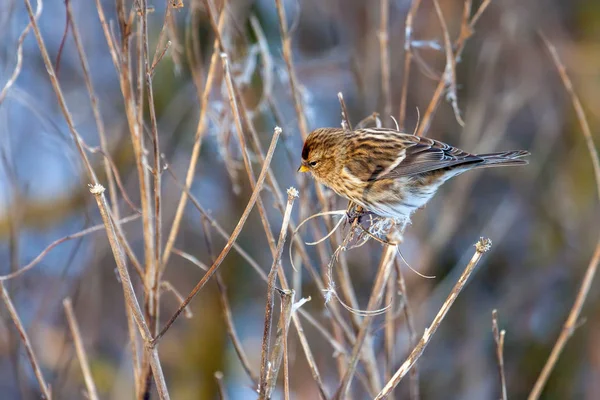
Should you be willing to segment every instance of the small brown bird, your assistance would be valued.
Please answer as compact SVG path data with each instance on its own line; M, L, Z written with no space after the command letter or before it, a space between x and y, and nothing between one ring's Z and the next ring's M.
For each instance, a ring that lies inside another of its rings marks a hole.
M401 133L395 130L379 128L358 129L350 131L339 128L319 128L310 133L305 142L302 151L302 161L298 172L310 172L317 181L330 188L338 194L377 215L394 219L398 221L406 221L415 210L424 206L446 180L472 169L502 166L526 165L528 161L520 159L531 153L523 150L474 155L444 143L428 138Z

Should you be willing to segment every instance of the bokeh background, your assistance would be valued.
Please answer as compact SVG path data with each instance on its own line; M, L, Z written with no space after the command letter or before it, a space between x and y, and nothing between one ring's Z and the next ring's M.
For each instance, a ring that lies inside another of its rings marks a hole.
M494 242L418 363L422 399L498 399L500 390L490 312L498 309L500 327L506 330L504 357L509 399L525 398L539 375L572 305L597 240L600 213L591 161L572 105L538 32L543 31L560 52L595 133L600 120L600 3L595 0L493 0L477 23L456 68L458 104L466 124L459 125L449 102L443 99L426 134L476 153L525 148L533 153L527 168L486 170L469 173L446 184L426 208L415 213L400 249L413 270L436 278L425 278L402 266L407 293L393 291L397 310L408 298L418 336L428 325L466 265L480 236L488 237ZM32 32L23 43L22 71L0 105L0 272L3 276L29 263L53 241L102 222L87 185L88 180L51 86ZM134 398L133 372L122 288L104 230L57 245L34 269L4 284L23 322L55 398L84 398L85 387L61 301L71 296L100 398L117 399ZM382 88L379 39L380 2L372 0L284 0L299 91L309 129L341 124L338 91L343 93L353 125L377 111L384 126L393 127ZM228 47L234 76L265 152L277 124L284 129L271 166L282 189L297 186L303 199L292 212L294 222L321 210L312 180L300 181L296 173L302 142L283 57L275 0L229 0L222 36ZM182 181L189 164L200 112L199 88L203 88L215 38L203 0L184 0L182 8L172 8L166 30L172 45L156 68L153 85L161 151L170 170ZM172 399L218 399L216 372L222 371L224 388L231 399L255 398L251 381L243 370L227 335L218 287L212 280L189 305L193 317L179 319L160 342L159 353ZM227 233L233 230L251 194L219 62L208 106L208 122L191 192ZM139 184L121 90L94 3L71 1L75 25L80 32L107 137L107 149L132 203L140 207ZM594 282L577 327L542 394L543 399L596 399L600 397L600 329L598 283ZM59 80L78 131L89 146L100 145L97 128L63 1L47 0L38 23L53 63L60 54ZM413 59L408 85L405 130L412 133L429 102L445 67L443 32L432 1L423 0L413 22ZM220 268L236 329L252 366L258 373L267 286L238 253L231 251ZM0 308L0 399L34 399L41 394L16 330L3 304ZM410 0L389 0L390 113L398 119L405 58L405 22ZM0 85L7 83L17 61L18 37L29 21L24 4L17 0L0 2ZM188 203L175 247L210 266L205 234L210 233L214 254L226 243L206 224L196 208ZM372 241L347 253L348 266L360 308L366 308L383 245ZM313 298L302 307L335 335L326 301L307 272L293 274L286 249L282 264L300 297ZM294 399L319 398L293 325L289 337L291 392ZM332 396L339 382L335 350L313 326L304 321L304 328L328 393ZM237 242L267 272L273 261L258 213L254 209ZM173 253L162 278L186 296L204 273L190 261ZM170 173L162 173L163 240L169 232L181 190ZM452 40L460 34L464 1L439 0ZM150 50L153 55L165 20L166 2L153 2L148 19ZM397 368L411 349L403 312L394 319L396 338L393 365ZM142 224L140 219L122 225L134 252L143 260ZM379 316L372 325L373 346L383 367L385 317ZM273 206L273 192L265 189L262 195L275 236L281 227L282 213ZM160 297L163 324L181 302L168 291ZM330 243L308 253L321 272L334 248ZM115 1L101 1L115 36L120 38ZM326 231L320 223L298 233L308 242ZM135 214L120 191L116 195L121 216ZM370 398L356 377L351 390L354 399ZM89 154L104 186L102 155ZM396 398L409 398L408 376L395 391ZM138 296L142 296L141 280L131 271ZM345 209L345 202L331 197L335 209ZM254 27L260 24L266 40L262 41ZM474 0L472 15L481 2Z

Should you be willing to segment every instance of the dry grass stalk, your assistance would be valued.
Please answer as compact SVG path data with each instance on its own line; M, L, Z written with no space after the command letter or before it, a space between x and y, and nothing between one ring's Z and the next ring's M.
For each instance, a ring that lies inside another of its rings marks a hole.
M444 318L458 296L467 283L468 279L480 260L483 254L489 250L491 246L491 240L482 238L475 244L476 250L473 256L440 309L429 327L425 329L423 336L405 361L375 398L377 400L387 398L402 379L409 371L423 353Z
M259 388L259 398L264 399L269 398L267 376L269 374L277 376L274 363L270 369L268 365L269 356L271 353L271 342L272 315L274 304L274 300L277 272L281 267L281 259L283 252L283 248L287 235L289 222L294 201L298 196L297 189L291 188L287 191L288 195L288 199L279 236L275 255L267 281L268 286L267 291L267 299L265 313L265 318L262 342L261 361Z
M284 399L289 400L289 366L287 341L291 316L294 311L294 296L295 294L293 290L279 290L281 302L281 309L276 336L276 339L272 349L268 365L269 366L266 379L266 393L265 398L270 399L275 388L282 361L284 361Z
M23 30L19 37L17 44L16 59L16 63L12 73L0 92L0 105L2 104L6 97L10 88L13 86L20 74L22 69L23 49L23 43L32 26L30 22ZM35 13L33 18L37 21L38 20L42 10L42 1L38 1L37 4Z
M467 39L473 34L474 27L482 14L489 5L492 0L484 0L481 4L473 17L469 20L468 15L470 15L471 5L471 0L465 0L464 15L463 22L461 26L460 34L453 47L455 48L454 53L452 57L453 63L460 59ZM423 136L429 129L436 110L440 103L447 84L446 74L443 74L438 83L429 104L416 132L416 136Z
M404 59L404 65L402 81L401 95L399 117L398 122L401 132L405 129L406 110L408 87L412 57L413 57L412 48L413 22L419 7L421 0L412 0L412 4L406 17L405 24Z
M73 309L71 299L68 297L63 300L63 304L69 327L74 341L76 352L82 371L87 390L87 395L90 400L98 400L98 395L96 386L91 373L86 351L83 342L80 331Z
M409 345L413 348L416 346L417 342L415 330L414 314L410 306L405 282L400 261L397 257L395 261L398 289L402 296L402 307L409 339ZM418 400L420 396L419 375L418 371L417 364L416 362L410 370L410 387L409 385L410 397L413 400Z
M118 174L113 175L113 169L108 155L110 154L107 141L104 123L98 104L98 99L91 79L87 57L80 37L79 30L72 11L71 1L66 1L65 4L73 38L80 62L84 80L90 100L92 111L97 128L101 151L105 155L103 164L108 184L109 195L111 201L113 218L119 221L120 217L115 177ZM125 194L124 190L121 191Z
M337 399L342 399L346 398L353 377L356 371L359 356L363 349L363 345L373 319L373 315L364 315L361 326L353 348L352 354L345 374L338 389L334 398ZM391 274L394 257L397 249L395 245L386 245L382 254L378 271L368 305L367 310L372 311L378 308L382 300L386 282ZM373 382L371 382L371 391L375 392L380 389L373 386Z
M286 65L293 103L295 108L301 135L303 140L308 136L308 128L302 100L299 98L300 94L298 88L299 88L293 63L293 58L291 46L291 40L289 33L285 11L282 0L275 0L278 15L282 46L283 57Z
M585 273L575 300L558 338L531 392L528 397L528 400L535 400L539 398L546 383L558 359L568 340L574 332L577 326L580 314L586 299L588 295L600 261L600 239L599 237L594 253ZM571 81L554 45L541 33L542 39L548 49L565 88L569 95L574 108L591 157L599 200L600 200L600 161L592 136L591 131L580 100L575 92Z
M245 209L228 241L207 272L182 303L177 310L152 341L154 344L158 342L193 298L204 286L216 271L224 259L231 249L235 241L239 235L259 195L267 173L268 168L272 159L277 142L281 133L281 128L276 127L274 132L268 152L260 174L257 180L255 188Z
M127 305L143 339L146 354L150 359L150 363L159 396L162 399L168 399L169 397L164 377L158 356L158 352L154 344L151 333L136 296L126 265L125 254L122 245L116 232L116 227L110 215L104 192L104 188L99 184L90 186L90 191L95 197L107 234L109 241L117 266Z
M504 348L505 330L499 330L498 323L497 310L494 309L492 312L492 330L494 338L496 345L496 353L498 365L501 388L501 400L507 400L506 377L505 379L504 359L503 352Z
M227 400L228 398L225 385L223 381L224 377L222 372L221 371L217 371L214 375L217 385L219 397L220 400Z
M390 81L390 66L389 43L389 9L390 7L389 0L380 0L380 26L378 35L380 50L381 85L384 101L384 115L387 120L392 114L391 94Z
M196 130L195 139L190 158L190 162L187 171L185 179L185 188L188 189L182 192L165 246L162 257L161 267L163 271L167 264L173 247L180 228L181 221L188 199L188 192L192 185L196 174L196 168L200 153L203 137L206 131L207 118L207 114L209 106L209 99L212 88L215 82L216 70L220 52L217 38L213 44L213 50L208 71L200 101L200 114ZM219 18L218 27L219 33L223 28L225 17L225 12L221 12ZM199 93L200 89L198 79L193 79ZM226 7L226 2L222 5Z
M42 397L48 400L52 399L51 387L46 382L43 375L36 355L31 344L30 340L11 299L8 292L5 287L3 282L0 281L0 295L4 302L9 313L9 315L16 328L22 343L25 349L33 370L34 374L39 385Z
M65 242L88 235L88 234L100 231L105 228L103 224L99 224L70 235L65 236L56 240L50 244L37 256L28 264L9 274L4 275L0 275L0 281L4 281L16 278L39 264L48 253L57 246ZM122 224L127 223L138 219L140 215L134 215L121 219L118 223Z

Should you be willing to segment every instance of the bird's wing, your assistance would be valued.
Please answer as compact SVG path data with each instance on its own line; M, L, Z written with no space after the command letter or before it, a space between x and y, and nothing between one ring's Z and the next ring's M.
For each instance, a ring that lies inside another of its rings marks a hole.
M485 162L482 158L441 142L428 138L405 134L387 129L370 128L358 131L358 148L365 146L367 142L371 142L372 150L363 157L358 157L350 162L348 169L353 175L365 181L373 181L381 179L393 179L406 176L411 176L458 165Z
M440 169L466 164L479 163L485 161L479 157L452 146L432 139L408 135L411 138L405 138L407 146L403 158L396 167L389 171L385 176L390 178L415 175Z

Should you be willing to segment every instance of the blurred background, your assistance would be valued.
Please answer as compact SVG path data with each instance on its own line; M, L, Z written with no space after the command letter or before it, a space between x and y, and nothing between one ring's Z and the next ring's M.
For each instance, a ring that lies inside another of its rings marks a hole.
M403 307L408 303L417 337L428 326L466 265L481 235L494 242L418 362L420 399L496 399L501 396L491 314L497 308L500 328L506 330L504 357L508 398L527 397L562 329L597 241L599 208L591 161L573 106L539 34L541 30L556 47L580 97L593 132L598 131L600 110L600 1L492 0L481 13L456 65L456 95L464 126L459 123L444 93L423 134L477 153L526 148L532 153L529 167L474 171L445 184L427 207L414 214L399 250L413 269L432 278L424 278L401 264L406 290L390 285L383 303L393 299L391 318L376 316L369 330L383 383L386 372L398 368L412 348ZM153 94L162 164L162 247L169 236L198 131L204 132L190 192L207 213L203 214L188 200L171 256L162 276L159 326L163 326L181 302L170 288L185 297L205 273L197 265L210 264L227 241L210 224L215 220L227 235L233 231L252 193L219 56L215 63L208 103L202 103L215 37L204 0L148 3L149 60L171 43L153 73ZM389 86L382 82L381 2L358 0L283 0L299 95L308 129L341 125L338 91L343 93L352 125L378 112L381 125L394 128L393 115L405 131L412 133L423 119L446 66L443 31L432 0L422 0L412 21L411 46L406 45L406 18L412 3L408 0L388 1ZM88 187L89 180L54 92L32 31L23 41L21 73L0 99L0 276L27 266L54 241L103 223ZM3 284L23 323L54 398L85 398L85 385L61 301L71 296L93 377L101 399L123 399L137 396L123 292L104 228L63 242L50 250L35 267ZM273 259L256 206L236 242L246 255L232 250L220 267L222 287L212 279L190 303L191 318L180 317L160 342L159 353L171 399L219 399L216 371L223 372L222 385L230 399L256 398L255 386L242 367L227 332L222 297L228 300L234 327L256 377L259 371L267 286L249 263L249 258L267 274ZM64 1L47 0L37 21L75 126L87 146L91 163L105 188L116 220L140 214L139 178L122 89L95 3L71 1L72 18L68 18ZM246 109L245 140L252 144L251 128L265 153L277 124L283 129L271 166L281 192L268 185L261 195L275 239L283 217L276 200L292 185L302 193L291 214L294 223L322 210L313 181L297 177L302 137L285 63L275 0L228 0L221 34L241 104ZM594 281L577 328L559 360L541 396L545 399L596 399L600 397L600 329L598 283ZM35 399L41 392L19 336L4 304L0 308L0 399ZM323 294L296 251L292 252L301 272L292 271L286 244L282 264L298 298L311 297L301 308L351 353L330 314L334 306L353 330L356 318L337 304L326 304ZM18 60L19 37L30 20L23 1L5 0L0 3L0 88L10 80ZM373 241L344 254L359 309L367 308L383 245ZM344 360L319 329L302 317L302 323L328 397L337 389ZM293 399L314 399L320 396L293 324L289 333L290 391ZM439 0L451 42L459 44L465 3L461 0ZM126 239L144 268L144 241L141 217L122 225ZM139 15L129 0L123 5L132 22L130 34L132 87L136 88ZM330 240L306 249L318 275L324 276L336 244ZM115 1L99 0L119 53L124 48ZM94 113L72 28L77 29L98 104ZM153 169L151 112L146 99L143 112L148 169ZM370 398L362 362L349 392L354 399ZM298 231L303 241L313 241L328 233L321 220ZM121 182L107 184L105 156L91 148L102 146ZM391 323L394 335L393 359L387 363L384 335ZM324 189L325 202L334 209L345 209L346 203ZM256 176L262 167L261 153L247 144ZM394 392L395 398L411 398L407 376ZM137 297L144 299L143 283L129 264ZM205 129L198 129L201 108L206 108ZM406 76L406 47L411 49L410 72ZM482 3L474 0L469 19L475 15ZM401 107L405 75L408 97ZM281 380L273 397L283 398ZM280 311L276 297L275 325Z

